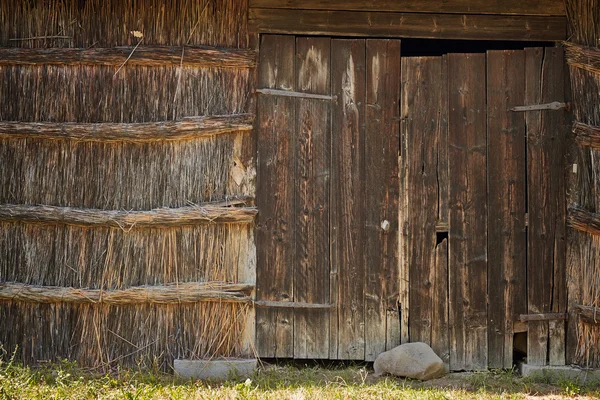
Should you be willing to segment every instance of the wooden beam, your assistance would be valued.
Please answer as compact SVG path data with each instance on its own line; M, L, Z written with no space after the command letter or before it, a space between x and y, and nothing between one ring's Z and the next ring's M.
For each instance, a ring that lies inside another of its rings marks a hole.
M296 302L272 301L265 301L261 300L259 301L255 301L254 304L256 307L265 308L281 308L304 309L313 309L317 310L322 309L330 309L336 306L333 304L320 304L316 303Z
M589 147L595 150L600 150L600 127L595 126L591 126L580 122L575 122L573 126L573 132L575 136L575 142L581 146L585 147Z
M77 48L34 48L30 49L22 48L0 48L0 66L11 65L79 65L120 66L126 62L127 66L192 66L210 68L253 68L256 64L256 51L247 49L231 49L208 47L193 47L145 46L134 49L130 47L98 48L87 49Z
M258 212L254 207L229 207L229 205L243 204L244 200L234 200L227 202L218 202L178 208L163 208L146 211L130 211L89 209L51 206L47 205L14 205L8 204L0 205L0 222L14 222L53 223L83 226L103 226L120 228L126 230L134 228L153 227L165 227L206 223L251 223Z
M239 115L232 115L201 117L189 117L174 121L138 123L86 123L68 122L62 123L40 122L0 122L0 139L47 139L51 140L70 139L92 142L117 142L140 143L163 141L174 141L187 140L235 132L251 132L254 118L253 114L241 114Z
M536 313L534 314L521 314L519 318L520 322L537 321L561 320L568 320L568 313Z
M0 301L16 301L34 303L98 303L116 305L146 304L150 303L157 304L190 303L202 301L237 302L243 302L248 303L252 302L250 295L255 286L251 284L242 284L218 282L206 282L172 283L159 286L140 286L119 290L86 289L81 288L30 285L21 283L5 282L0 284Z
M572 205L569 209L569 214L568 216L567 225L572 228L580 231L589 233L593 235L600 235L600 214L593 213L586 210L578 206Z
M428 13L488 14L511 15L558 15L562 16L566 14L563 0L536 0L524 1L520 0L488 1L456 0L450 1L428 0L406 0L402 1L392 0L365 1L360 0L250 0L248 5L252 8L299 9L351 11L382 11Z
M409 37L455 39L482 40L558 41L566 39L566 18L560 17L516 16L450 14L435 14L375 12L328 11L254 8L249 10L249 25L251 31L259 33L277 33L311 35L374 36L389 37Z
M337 96L299 92L286 90L282 90L263 88L258 88L255 92L260 94L278 96L288 97L292 97L306 99L329 100L337 100Z

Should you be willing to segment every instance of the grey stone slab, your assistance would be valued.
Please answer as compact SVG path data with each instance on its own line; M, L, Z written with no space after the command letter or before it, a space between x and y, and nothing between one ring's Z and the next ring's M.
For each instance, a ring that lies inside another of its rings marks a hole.
M176 359L174 362L174 369L177 376L188 379L213 380L243 379L248 378L254 373L257 367L257 359L238 359L216 360L196 360Z

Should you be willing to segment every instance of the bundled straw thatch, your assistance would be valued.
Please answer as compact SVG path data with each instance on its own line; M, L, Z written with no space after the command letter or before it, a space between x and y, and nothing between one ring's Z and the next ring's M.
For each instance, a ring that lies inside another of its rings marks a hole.
M133 144L113 143L96 143L73 141L52 141L36 139L0 139L0 203L17 204L40 204L115 210L147 210L160 207L180 207L212 200L221 200L238 194L229 191L230 170L234 162L234 138L221 136L217 138L178 142Z
M595 144L594 137L600 126L600 67L600 2L596 0L566 0L566 6L570 29L569 43L566 44L566 57L569 64L575 119L575 131L580 148L576 149L574 162L578 167L571 193L571 201L574 205L575 217L583 210L587 216L600 213L600 152ZM571 307L568 344L570 361L585 367L600 368L600 326L582 318L575 310L579 307L600 307L600 237L592 229L593 219L585 226L575 227L585 233L571 231L569 238L569 303Z
M132 286L159 285L176 282L220 281L227 282L238 282L238 274L248 261L248 252L251 245L250 225L218 224L164 228L137 228L127 231L117 228L95 228L64 225L52 225L17 223L1 223L0 228L0 282L17 282L34 285L100 289L125 289Z
M248 357L247 327L253 263L253 208L233 208L231 199L246 198L251 206L253 193L253 165L247 144L252 116L247 114L254 76L254 52L248 48L247 0L4 0L0 2L0 48L76 48L72 50L27 51L4 49L0 68L0 324L0 347L9 355L18 347L16 355L29 363L67 358L92 367L110 367L121 364L168 369L173 358Z
M233 47L247 47L247 0L121 0L117 1L97 0L3 0L0 4L0 47L74 47L87 48L91 46L102 47L125 46L135 45L138 39L131 35L132 30L143 32L144 44L179 45L211 45Z
M68 359L76 361L83 366L106 368L125 365L168 369L174 358L204 359L222 356L243 356L242 337L249 306L243 303L227 303L210 302L160 305L154 304L114 305L90 304L37 304L18 302L2 302L0 308L0 320L5 324L0 331L0 341L8 353L19 347L18 355L26 362L34 364L44 361L54 361L58 359Z
M248 95L248 81L250 73L249 69L222 69L169 66L159 67L125 66L118 71L119 66L68 66L46 65L33 66L11 65L0 67L0 120L8 121L55 122L125 122L129 123L174 120L187 116L239 114L244 112Z

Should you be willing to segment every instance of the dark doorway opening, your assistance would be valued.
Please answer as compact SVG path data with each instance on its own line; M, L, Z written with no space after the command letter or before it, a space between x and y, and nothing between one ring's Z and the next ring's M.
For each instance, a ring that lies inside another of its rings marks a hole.
M484 40L480 41L470 40L422 39L402 39L402 57L419 56L439 56L450 53L484 53L489 50L522 50L528 47L554 47L555 43L551 42L525 41L500 41Z

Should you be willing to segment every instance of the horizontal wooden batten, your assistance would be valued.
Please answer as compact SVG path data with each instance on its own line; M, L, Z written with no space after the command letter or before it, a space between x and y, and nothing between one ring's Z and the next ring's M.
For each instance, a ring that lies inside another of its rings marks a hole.
M187 140L235 132L247 133L253 130L254 114L240 114L238 115L210 116L189 117L174 121L139 123L84 123L68 122L62 123L40 122L0 122L0 138L13 139L46 139L53 140L70 139L82 141L109 142L123 142L138 143Z
M268 308L282 308L305 309L330 309L336 306L333 304L320 304L316 303L296 302L270 301L259 300L254 302L255 307Z
M254 288L254 284L241 284L217 282L206 282L172 283L161 286L140 286L119 290L85 289L66 287L29 285L9 282L0 284L0 301L17 301L35 303L99 303L111 305L136 304L146 304L150 303L159 304L188 303L203 301L234 302L252 303L250 295Z
M510 15L566 15L563 0L532 0L528 1L516 0L505 0L500 2L488 1L457 0L453 1L427 0L409 0L405 1L389 0L369 1L356 0L250 0L248 5L252 8L299 9L353 11L381 11L427 13L489 14Z
M82 65L119 66L125 63L130 66L191 66L211 68L253 68L256 64L256 51L245 49L231 49L208 47L141 46L136 48L130 47L98 48L85 49L77 48L52 48L48 49L36 48L31 49L17 48L0 48L0 65Z
M600 235L600 214L593 213L586 210L578 206L570 206L569 209L569 213L567 222L568 226L572 228L580 231L589 233L593 235Z
M521 314L519 319L521 322L536 321L562 320L567 320L569 316L565 313L537 313L535 314Z
M563 42L565 49L565 57L569 65L589 71L596 74L600 74L600 49L597 48L584 46L570 42Z
M413 13L380 12L329 11L282 9L251 8L249 12L250 31L261 33L297 34L308 35L408 37L444 39L545 41L563 41L566 37L566 18L561 16L544 17L536 16L515 16Z
M573 132L575 136L575 142L579 144L580 146L589 147L596 150L600 150L600 127L592 126L578 122L575 122L573 126Z
M231 207L231 206L245 203L244 199L222 202L208 203L192 206L176 208L163 208L145 211L131 211L88 209L42 205L14 205L8 204L0 205L0 222L9 222L55 223L82 226L101 226L121 228L126 230L134 228L155 227L167 227L185 225L192 225L204 223L249 223L253 221L257 213L257 209L253 207Z
M301 92L282 90L263 88L260 89L256 89L256 93L267 95L278 96L300 98L307 99L328 100L337 101L337 96L317 94Z

